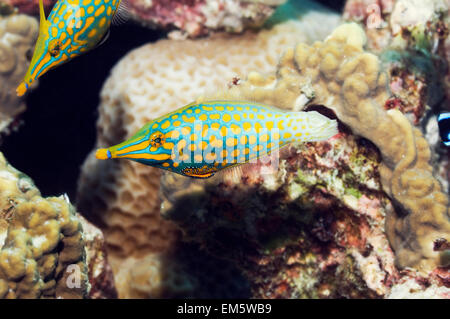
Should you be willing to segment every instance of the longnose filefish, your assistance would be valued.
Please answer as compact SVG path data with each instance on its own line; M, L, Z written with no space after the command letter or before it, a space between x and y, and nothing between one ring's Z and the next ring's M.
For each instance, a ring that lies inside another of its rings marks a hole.
M37 79L50 70L96 47L106 39L113 18L117 18L119 14L123 14L123 10L122 0L60 0L56 3L47 20L46 18L43 5L43 0L39 0L40 22L39 34L31 62L23 81L17 88L16 92L18 96L23 96L32 83Z
M440 136L444 145L449 146L450 146L450 112L444 112L446 113L441 113L438 117L438 123Z
M315 111L307 112L287 112L265 105L252 102L238 101L209 101L198 103L192 103L176 111L149 122L127 141L112 147L97 150L96 155L98 159L124 158L177 173L186 176L198 178L207 178L212 176L217 172L226 168L250 162L292 142L320 141L328 139L338 133L337 122Z

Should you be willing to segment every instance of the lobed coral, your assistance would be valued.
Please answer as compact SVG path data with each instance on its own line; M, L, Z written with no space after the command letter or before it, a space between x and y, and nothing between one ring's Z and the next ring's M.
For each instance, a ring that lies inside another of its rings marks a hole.
M103 239L94 226L90 225L79 216L64 196L56 197L42 198L30 178L16 170L7 163L4 157L0 153L0 204L2 208L0 215L0 298L80 298L110 296L114 295L113 281L102 280L98 278L111 278L111 272L107 268L106 257L102 260L93 257L99 254L103 248ZM91 287L95 288L92 292L106 286L110 288L100 293L90 295Z
M293 49L288 49L280 62L276 77L265 77L256 73L250 74L246 83L232 89L229 95L237 94L241 98L252 98L258 101L286 108L302 109L305 105L305 86L314 91L314 103L322 104L334 110L340 120L350 127L354 133L370 140L379 148L383 159L380 169L382 185L396 207L396 213L388 214L386 222L386 229L389 240L395 252L397 265L401 267L413 267L426 272L449 264L448 251L434 251L434 243L441 239L450 240L450 225L448 209L448 196L443 192L440 184L433 176L432 168L429 163L430 157L429 147L421 132L412 126L405 116L396 109L385 111L384 106L389 97L386 74L382 72L378 57L363 50L366 39L363 30L355 24L345 24L336 29L325 42L317 42L313 45L299 44Z
M325 12L311 12L305 8L297 14L302 16L299 21L289 21L275 25L272 29L256 33L248 31L239 37L221 34L208 39L179 41L171 41L163 40L132 51L114 68L102 91L98 124L97 147L112 145L129 137L148 121L190 102L206 90L211 91L218 87L239 83L239 79L252 69L257 69L263 72L273 72L283 50L291 43L308 42L326 35L337 23L339 16ZM152 254L165 251L170 248L179 236L172 222L161 219L159 215L160 202L158 193L160 174L159 170L127 161L97 161L92 153L88 157L83 166L77 197L77 205L88 217L103 228L112 265L116 275L125 263L132 269L134 263L125 260L145 258L146 254ZM119 276L124 276L128 271L122 270ZM119 283L119 296L122 290ZM116 278L118 282L123 282L120 278Z
M16 15L0 16L0 110L0 132L7 133L10 125L18 115L25 110L25 105L23 99L16 97L15 88L22 79L28 67L30 55L38 35L38 24L35 19L24 15Z

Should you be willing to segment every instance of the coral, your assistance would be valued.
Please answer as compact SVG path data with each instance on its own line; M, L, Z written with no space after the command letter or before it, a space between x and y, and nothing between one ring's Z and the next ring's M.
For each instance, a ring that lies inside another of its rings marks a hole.
M434 274L427 278L421 277L420 274L411 270L407 270L402 272L403 277L393 286L386 298L391 299L450 299L450 291L448 283L448 273L447 276L447 285L442 285L442 279L440 278L438 273Z
M247 281L235 266L228 261L206 254L193 245L180 244L169 252L148 254L143 258L130 258L123 263L116 277L118 278L117 285L121 298L246 298L251 297Z
M217 0L127 0L126 8L127 12L122 19L127 19L130 17L145 26L167 30L175 30L169 33L169 37L174 38L194 37L205 36L212 32L223 31L223 30L234 33L238 33L247 29L261 26L273 13L277 7L287 0L266 0L262 1L236 0L229 0L225 1ZM18 9L19 12L30 15L38 15L38 1L10 0L3 0L7 4ZM45 9L49 12L56 1L54 0L44 0Z
M85 240L86 260L88 271L88 276L90 285L89 298L94 299L106 299L117 298L118 294L116 288L113 273L111 267L108 262L107 255L103 233L96 227L92 224L88 222L85 218L78 214L77 216L81 223Z
M443 192L440 183L432 176L432 168L429 163L430 157L429 147L421 132L412 126L405 116L396 109L385 111L384 106L389 97L387 86L387 76L382 71L378 57L363 50L366 38L362 29L355 24L344 24L338 28L323 42L317 42L311 46L302 43L286 51L280 62L276 78L272 76L265 77L257 73L251 73L247 81L233 88L224 98L237 95L241 98L248 98L285 108L301 109L305 104L304 86L315 93L313 103L324 105L334 110L340 120L350 127L354 133L370 140L379 148L383 159L380 169L382 185L396 207L396 213L388 214L386 218L386 229L389 240L396 254L396 262L399 267L414 267L425 272L433 270L436 266L448 264L448 251L441 252L433 250L434 242L442 238L450 241L450 225L448 209L448 196Z
M94 226L90 225L79 216L64 196L43 198L29 177L17 171L7 163L4 157L0 153L0 201L2 209L0 215L0 298L85 298L89 296L91 287L101 287L99 276L111 277L111 272L104 268L107 266L106 259L100 261L93 257L99 254L103 246L103 241L99 232ZM103 293L97 293L96 297L102 297Z
M7 133L10 125L19 114L25 110L25 105L22 99L17 97L15 92L15 88L22 79L28 67L29 62L26 57L31 58L30 54L38 35L38 24L35 19L24 15L10 15L8 16L0 16L0 111L0 132Z
M99 111L97 147L113 145L129 137L148 121L190 102L205 90L212 91L219 87L239 83L239 78L251 70L257 69L263 72L273 72L280 55L290 43L307 42L323 37L337 24L338 16L325 12L310 12L304 9L300 21L288 21L276 25L271 29L256 33L248 31L238 37L230 35L217 35L209 39L178 41L170 41L164 40L144 46L129 53L113 70L102 91ZM127 161L97 161L92 152L84 163L78 189L77 206L91 220L96 222L104 231L111 263L116 275L127 258L144 258L146 254L166 251L178 237L172 222L161 220L159 213L160 202L158 194L160 170Z
M424 1L408 0L389 1L366 0L348 0L344 12L344 19L363 23L367 37L367 49L379 53L384 66L390 76L390 86L393 97L386 106L390 108L397 108L406 114L411 113L415 125L419 124L420 120L427 117L426 110L435 107L442 100L443 92L442 82L446 71L444 42L446 38L446 20L448 16L448 5L445 1L437 0Z
M249 27L256 27L261 26L264 22L274 11L277 5L281 4L286 0L274 1L262 1L254 2L238 0L221 1L215 0L194 0L190 1L182 0L131 0L129 5L131 16L142 24L150 26L155 26L169 30L175 28L180 30L169 33L169 37L174 38L203 36L214 31L225 30L229 32L241 32Z
M368 141L347 133L343 133L329 141L293 146L281 152L279 170L272 171L264 164L248 166L239 179L226 177L199 181L168 173L163 175L162 184L163 204L162 215L176 222L183 229L184 240L196 242L212 255L224 258L234 263L249 282L252 298L400 298L405 291L405 282L415 287L414 296L436 294L435 298L449 298L450 289L446 286L445 279L433 274L423 277L412 271L398 271L394 263L394 256L385 233L385 216L394 213L394 209L382 188L378 173L381 157L375 146Z
M390 282L396 275L393 254L384 233L384 216L386 211L393 210L389 206L376 173L379 161L376 148L345 133L327 142L304 144L290 147L281 152L279 170L272 171L264 164L248 165L240 178L219 177L200 181L165 173L162 180L163 208L161 213L167 218L175 221L183 230L185 240L197 242L211 254L233 261L249 281L252 298L299 298L378 297L390 290L380 279Z
M36 16L40 13L39 12L38 6L39 0L2 0L4 3L12 7L17 8L19 12L28 15L32 15ZM48 12L49 12L54 4L58 1L56 0L43 0L44 7L47 13Z

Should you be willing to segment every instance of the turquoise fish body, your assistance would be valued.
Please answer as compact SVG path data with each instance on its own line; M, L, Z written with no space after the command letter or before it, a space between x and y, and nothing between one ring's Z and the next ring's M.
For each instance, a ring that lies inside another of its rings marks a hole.
M113 16L115 15L121 0L60 0L56 3L47 20L45 17L42 0L40 0L40 30L39 35L31 63L23 81L17 88L17 95L22 96L34 81L48 71L92 49L98 45L105 36L110 26Z
M207 101L209 102L194 103L154 120L147 124L128 140L118 145L103 149L99 149L96 154L97 159L125 158L187 176L199 178L206 178L223 169L233 166L253 161L281 147L293 142L301 142L325 140L337 134L337 122L326 117L317 112L287 112L268 106L252 102L238 101Z

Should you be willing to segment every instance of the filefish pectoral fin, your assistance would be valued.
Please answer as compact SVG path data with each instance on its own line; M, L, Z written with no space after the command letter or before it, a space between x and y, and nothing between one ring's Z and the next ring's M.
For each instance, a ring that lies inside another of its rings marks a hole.
M101 39L97 45L94 47L96 48L102 45L106 42L110 35L110 29L108 29L108 30L105 34Z
M184 173L184 175L194 178L201 179L206 179L211 177L214 176L214 173L210 173L201 175L197 174L189 173Z
M213 176L217 170L215 167L210 167L206 165L200 168L196 167L188 167L182 170L182 175L183 173L186 177L187 176L195 178L204 179L209 178Z

